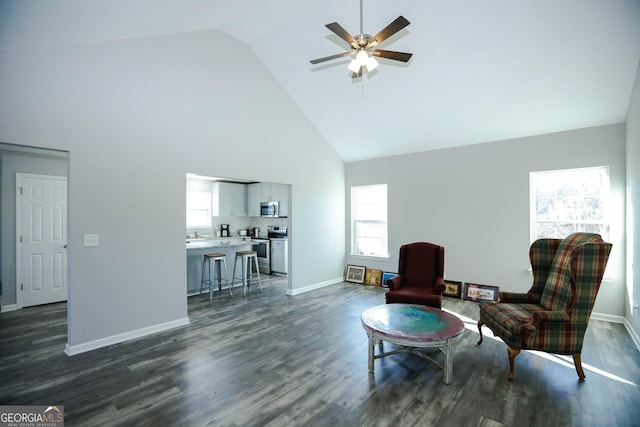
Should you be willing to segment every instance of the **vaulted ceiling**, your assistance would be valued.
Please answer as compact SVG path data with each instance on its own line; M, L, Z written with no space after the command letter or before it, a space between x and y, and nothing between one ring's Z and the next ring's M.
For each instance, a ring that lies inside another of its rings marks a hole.
M624 121L640 57L640 0L458 0L454 1L364 0L364 33L375 34L401 14L412 24L381 44L380 48L414 53L408 64L382 59L377 70L353 80L347 68L349 56L314 66L308 60L343 52L348 45L324 26L336 21L352 34L359 34L360 0L325 0L312 2L299 0L120 0L98 1L74 0L44 1L0 0L0 49L20 49L65 44L88 43L212 29L221 30L247 44L345 161L349 161L555 132Z

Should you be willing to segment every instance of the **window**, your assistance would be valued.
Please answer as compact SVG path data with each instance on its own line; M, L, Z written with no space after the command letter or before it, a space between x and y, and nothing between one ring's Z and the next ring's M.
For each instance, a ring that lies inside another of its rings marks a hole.
M187 227L211 226L211 193L205 192L189 191L187 194Z
M212 222L211 215L212 200L211 197L211 183L207 181L189 180L187 181L186 204L186 227L202 227L211 226Z
M388 256L387 217L387 184L373 185L352 187L351 191L352 235L352 254L358 255L384 257Z
M609 191L609 174L608 167L589 168L536 172L530 173L531 219L531 241L541 238L563 238L574 232L580 231L598 233L607 241L609 229L607 218L607 207Z

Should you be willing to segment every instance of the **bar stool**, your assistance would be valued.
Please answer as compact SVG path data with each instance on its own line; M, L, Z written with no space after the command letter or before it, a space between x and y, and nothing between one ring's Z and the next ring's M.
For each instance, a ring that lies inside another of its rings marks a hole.
M220 295L222 291L222 281L224 280L228 286L230 294L233 298L232 288L228 276L228 269L226 261L226 255L223 253L211 253L203 255L202 276L200 294L205 284L207 284L209 288L209 300L212 301L213 291L213 279L211 270L213 267L213 275L215 276L217 265L217 281ZM225 277L222 277L222 266L224 266L225 272ZM207 272L206 279L205 278L205 271ZM213 265L210 264L213 260Z
M251 261L253 259L256 270L260 292L262 292L258 262L257 257L257 251L236 251L233 274L232 285L235 284L236 276L236 266L239 258L241 261L241 274L243 289L243 296L246 296L246 291L250 284L252 277L252 268Z

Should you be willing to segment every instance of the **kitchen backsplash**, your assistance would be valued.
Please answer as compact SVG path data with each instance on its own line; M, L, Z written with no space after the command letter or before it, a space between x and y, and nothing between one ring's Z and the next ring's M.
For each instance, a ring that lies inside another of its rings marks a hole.
M250 230L256 225L260 230L260 237L267 237L267 226L287 226L287 218L260 218L238 217L213 217L213 227L187 227L186 232L187 235L193 237L194 232L197 231L199 237L216 237L216 228L218 228L220 224L229 224L229 228L232 237L237 237L240 229L245 229Z

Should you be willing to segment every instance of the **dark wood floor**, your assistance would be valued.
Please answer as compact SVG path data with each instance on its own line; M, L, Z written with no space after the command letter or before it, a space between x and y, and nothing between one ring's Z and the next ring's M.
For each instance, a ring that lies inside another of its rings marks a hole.
M507 381L508 362L504 343L489 339L477 347L477 306L474 302L446 299L444 308L458 314L469 327L455 351L452 384L444 385L442 371L430 362L410 354L400 354L375 361L375 375L367 372L367 340L359 318L362 309L385 302L383 288L344 283L296 296L287 296L285 278L265 282L263 294L253 289L248 297L215 294L212 304L204 295L189 298L190 325L184 327L71 357L62 354L66 339L66 304L56 304L0 314L0 405L64 405L66 425L167 426L492 426L627 426L640 425L640 354L622 325L591 320L582 356L587 378L580 384L570 359L524 352L518 357L514 382Z

